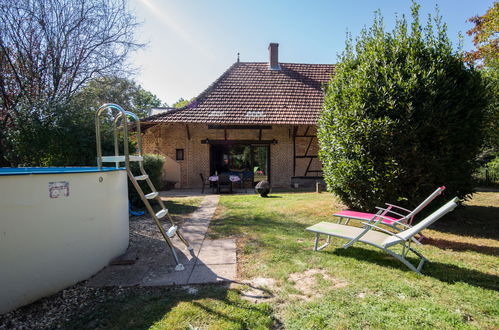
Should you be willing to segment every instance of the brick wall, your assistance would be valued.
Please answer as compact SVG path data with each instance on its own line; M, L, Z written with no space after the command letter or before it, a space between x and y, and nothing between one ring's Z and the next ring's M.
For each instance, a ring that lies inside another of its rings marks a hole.
M225 134L223 129L208 129L207 124L188 124L189 135L185 124L159 124L148 129L143 135L143 147L145 153L156 153L175 159L176 155L176 149L184 149L185 159L179 162L181 169L181 177L180 188L195 188L200 187L200 180L199 173L203 173L205 178L209 177L210 163L210 148L208 144L202 144L201 141L206 139L215 140L252 140L259 141L259 130L242 129L236 130L228 129ZM266 129L262 130L261 140L277 140L277 144L270 144L270 162L271 182L274 187L290 187L293 174L293 125L272 125L272 129ZM301 148L305 148L308 142L297 141ZM315 153L317 148L315 139L313 148ZM299 132L304 130L299 126Z

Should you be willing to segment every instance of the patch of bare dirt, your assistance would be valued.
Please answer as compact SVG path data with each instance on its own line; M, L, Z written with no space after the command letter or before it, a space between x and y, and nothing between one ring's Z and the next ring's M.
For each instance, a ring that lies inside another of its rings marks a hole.
M296 289L302 293L301 295L291 295L294 297L306 300L310 300L318 297L322 297L322 293L318 292L319 278L323 277L322 279L332 283L331 288L337 289L345 287L349 284L345 281L340 280L332 277L328 274L326 270L322 269L309 269L304 272L298 273L293 273L288 276L289 281L293 282Z
M256 303L267 302L274 297L273 291L277 290L276 289L276 284L274 279L268 278L259 277L249 280L245 280L241 282L244 286L240 293L242 299L250 301Z

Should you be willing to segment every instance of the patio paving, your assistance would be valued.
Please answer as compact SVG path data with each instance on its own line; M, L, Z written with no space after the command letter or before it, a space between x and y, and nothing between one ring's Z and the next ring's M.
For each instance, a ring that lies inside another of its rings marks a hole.
M205 238L208 227L218 204L219 195L205 195L199 208L189 216L182 225L181 230L185 238L190 242L194 249L190 252L178 238L174 237L173 242L178 256L185 268L183 271L175 271L175 262L161 235L150 217L142 217L131 221L130 236L130 244L126 253L113 261L110 265L106 267L87 281L86 285L90 287L123 286L160 286L208 283L214 283L222 281L234 281L236 277L236 243L234 239L226 239L210 240Z

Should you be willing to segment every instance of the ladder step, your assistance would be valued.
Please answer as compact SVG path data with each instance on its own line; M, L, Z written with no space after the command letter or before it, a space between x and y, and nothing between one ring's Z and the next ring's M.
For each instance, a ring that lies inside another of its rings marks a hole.
M145 195L146 199L154 199L157 195L158 197L158 192L153 192Z
M125 156L105 156L101 157L101 162L105 163L112 162L110 163L119 162L125 162ZM142 156L138 156L130 155L129 157L129 161L143 161L143 157Z
M140 180L146 180L148 177L148 175L142 175L134 177L135 179L135 180L139 181Z
M168 212L168 210L164 209L160 210L160 211L156 213L156 217L159 219L165 216Z
M177 226L172 226L172 227L168 229L167 234L168 237L172 238L175 234L177 230Z

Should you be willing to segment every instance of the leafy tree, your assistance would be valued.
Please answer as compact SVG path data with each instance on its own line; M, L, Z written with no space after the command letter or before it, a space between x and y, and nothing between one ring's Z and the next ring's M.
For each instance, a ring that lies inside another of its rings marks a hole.
M499 2L496 1L487 11L483 16L475 16L469 19L468 21L476 25L466 33L473 37L473 43L477 49L466 53L466 60L474 62L481 62L477 64L487 67L494 67L497 69L499 65Z
M123 78L108 77L93 79L77 93L73 97L68 104L52 109L54 116L52 121L42 121L25 118L29 125L23 125L15 131L16 136L11 139L15 142L15 149L22 164L51 166L74 165L95 165L95 112L103 103L116 103L122 106L125 110L134 112L143 118L151 107L158 106L162 103L156 96L137 85L134 81ZM112 130L111 123L102 122L103 151L107 154L113 154ZM131 144L130 151L135 147Z
M86 82L97 76L108 75L121 75L128 70L126 60L130 51L142 46L134 41L133 30L137 24L134 17L129 13L124 0L0 0L0 165L17 164L41 165L42 153L54 143L55 135L58 141L64 139L65 135L59 136L67 127L61 125L74 119L64 117L68 110L70 100Z
M82 106L92 109L94 111L104 103L115 103L123 107L125 110L134 112L141 118L146 117L150 109L154 107L158 107L162 105L161 100L155 95L144 89L134 81L129 79L118 77L102 77L90 81L76 96L75 102Z
M464 198L473 192L471 175L477 166L474 160L481 146L483 113L488 100L484 83L479 72L465 65L460 54L453 50L440 16L434 19L430 16L425 27L421 26L419 18L419 5L412 3L412 23L409 27L405 17L397 19L395 28L390 33L384 30L382 16L377 12L372 28L363 30L355 45L350 38L336 68L335 75L326 90L323 110L319 122L320 157L323 163L324 176L329 190L337 194L348 206L363 209L370 209L389 201L420 201L438 186L447 185L447 195Z
M477 65L482 71L487 80L489 88L491 92L491 101L487 110L486 127L486 134L484 144L484 155L492 155L496 153L499 158L499 60L499 2L495 2L492 7L488 9L484 15L472 17L468 20L476 25L466 33L472 37L476 50L471 51L466 54L466 60Z
M190 100L186 100L182 98L181 98L171 106L173 107L179 109L177 108L182 108L186 106L192 101L194 100L194 98Z
M42 165L46 166L79 165L95 165L95 111L104 103L116 103L122 106L125 110L134 112L144 118L150 108L161 105L161 101L153 94L143 89L132 80L113 77L105 77L92 80L71 98L68 104L59 106L52 109L53 118L49 121L36 120L32 117L20 115L28 125L22 125L16 130L10 132L21 165ZM105 153L112 154L113 150L112 132L110 123L104 123L102 128L103 148ZM134 146L130 145L130 151Z

